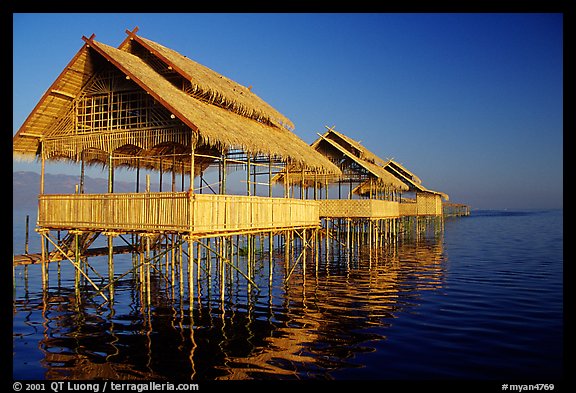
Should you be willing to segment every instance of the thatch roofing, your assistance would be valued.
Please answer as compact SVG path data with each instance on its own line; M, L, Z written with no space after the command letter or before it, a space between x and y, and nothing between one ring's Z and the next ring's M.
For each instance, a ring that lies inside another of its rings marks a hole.
M134 32L127 31L128 37L118 48L133 53L138 51L132 46L133 42L137 43L159 60L168 68L172 69L189 82L188 92L196 98L227 109L260 122L267 122L290 129L295 128L291 121L263 100L248 88L216 72L211 69L188 58L173 50L148 39L136 35L137 28Z
M322 143L325 143L339 152L343 156L357 164L358 166L363 168L382 185L391 187L395 189L407 191L409 187L378 164L383 161L358 143L345 136L345 141L350 145L346 147L346 143L333 139L330 134L334 132L331 128L324 134L319 136L319 138L311 144L312 147L320 150ZM338 133L338 137L343 139L342 134ZM355 149L350 149L351 146Z
M54 128L57 121L68 109L71 103L80 93L83 87L94 73L98 64L92 60L88 46L84 45L71 60L50 87L46 91L13 138L13 154L15 158L35 158L39 152L40 140Z
M193 139L210 149L217 148L222 151L240 149L250 154L263 154L325 173L341 173L337 167L282 125L291 125L290 121L276 111L248 89L169 49L131 33L130 37L147 46L177 67L182 76L196 84L197 94L188 94L162 75L148 62L128 51L129 47L125 44L123 50L95 41L94 36L84 39L86 43L78 52L45 94L13 138L13 151L15 156L21 155L38 156L40 141L52 137L61 139L53 148L61 150L54 157L63 156L77 161L81 151L97 148L115 150L129 143L137 151L150 148L150 141L141 139L153 137L154 143L177 143L181 146L189 145ZM110 64L157 101L177 119L181 121L184 131L176 133L169 138L161 139L163 131L142 133L140 139L112 138L113 130L105 134L88 136L64 135L59 128L63 118L71 109L71 102L78 98L89 80L103 67ZM90 137L100 139L99 143L91 141ZM93 154L94 160L98 161L98 154ZM128 166L133 165L126 160Z
M334 162L352 162L369 173L369 177L353 189L353 193L363 195L369 193L371 189L374 190L374 186L384 186L400 191L407 191L429 193L439 195L446 200L450 199L447 194L429 189L422 185L421 179L412 172L393 159L383 160L357 141L337 131L332 127L326 127L327 131L319 136L310 146L318 152L328 157ZM294 176L290 181L295 182L302 181L300 176ZM284 181L283 176L277 175L275 181ZM341 181L346 177L345 173L340 177Z
M449 200L449 196L445 193L431 190L425 187L421 184L421 180L414 174L399 163L390 158L386 163L384 168L392 174L402 180L406 182L409 186L409 190L411 191L429 193L439 195L447 201Z

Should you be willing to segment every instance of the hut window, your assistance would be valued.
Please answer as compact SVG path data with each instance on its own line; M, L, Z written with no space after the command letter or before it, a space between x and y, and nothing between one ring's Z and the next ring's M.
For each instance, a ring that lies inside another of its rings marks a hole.
M170 118L170 113L160 105L157 105L152 98L142 91L121 91L82 97L78 102L77 120L78 128L78 132L91 132L95 131L116 130L141 129L153 127L164 127L173 126L176 121Z

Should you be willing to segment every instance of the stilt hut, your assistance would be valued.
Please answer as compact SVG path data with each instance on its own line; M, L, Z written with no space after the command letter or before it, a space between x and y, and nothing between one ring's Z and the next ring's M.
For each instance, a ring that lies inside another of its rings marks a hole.
M321 217L389 217L431 215L442 215L442 199L448 201L448 194L431 190L423 186L420 178L393 159L383 160L358 142L331 127L326 127L327 131L311 144L312 148L327 158L341 169L342 176L324 176L320 181L317 175L302 174L300 177L295 169L290 170L291 176L288 180L292 185L296 184L303 188L314 187L314 199L320 199ZM330 186L337 186L337 195L329 196L328 190ZM284 174L279 174L274 180L285 182ZM323 197L317 198L318 190L324 190Z
M321 175L339 175L340 169L295 135L292 122L247 88L173 50L138 35L136 29L127 32L127 37L118 48L96 41L94 36L82 37L84 44L45 93L13 138L13 157L33 157L41 161L41 179L37 225L40 233L55 230L70 230L84 234L153 233L175 233L202 236L318 226L318 205L314 202L272 197L271 177L290 166ZM65 160L80 164L80 187L75 195L44 194L44 169L46 160ZM103 194L85 194L83 190L84 165L100 164L108 169L108 192ZM143 169L172 174L171 191L153 192L142 184L139 172ZM134 193L114 193L114 171L122 166L135 170L136 184ZM228 195L226 176L233 169L245 169L246 195ZM208 167L218 167L218 186L207 186L201 177ZM267 184L265 195L256 196L256 184ZM257 175L268 176L268 181L256 179Z
M401 215L412 216L424 216L426 215L439 216L443 214L442 200L449 201L449 196L445 193L431 190L422 185L421 179L402 165L391 158L383 164L384 169L408 185L408 191L414 194L414 198L403 197L400 202L400 211Z
M400 192L410 190L407 185L382 167L382 160L359 143L332 128L326 127L327 131L310 145L313 149L327 158L341 169L343 175L337 176L324 176L320 178L315 174L304 174L298 175L294 169L289 171L291 177L286 181L285 174L279 174L274 180L306 188L313 187L313 197L320 201L320 217L341 218L374 218L399 217L398 203L400 199Z

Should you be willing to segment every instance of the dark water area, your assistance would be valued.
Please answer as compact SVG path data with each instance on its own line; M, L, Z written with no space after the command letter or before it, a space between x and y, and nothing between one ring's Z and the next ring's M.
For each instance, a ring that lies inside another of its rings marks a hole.
M115 286L113 303L105 303L88 285L79 296L74 289L74 272L69 262L62 261L59 275L56 262L51 264L48 290L42 291L39 266L17 267L14 272L12 339L13 380L107 379L209 380L478 380L497 381L532 380L540 384L563 380L564 335L563 306L563 210L540 211L473 211L470 217L446 218L442 224L400 237L396 243L380 247L357 246L352 252L334 245L315 261L311 251L307 254L305 273L299 264L287 282L284 252L275 250L272 275L267 253L255 261L254 280L260 291L255 290L236 272L204 274L195 282L194 293L169 284L158 273L153 277L152 306L146 310L133 275L128 274ZM23 253L25 214L31 214L29 252L39 252L39 239L33 231L35 218L31 212L14 211L13 254ZM117 275L129 270L132 262L129 254L114 257ZM93 265L97 271L107 271L107 257L94 257Z

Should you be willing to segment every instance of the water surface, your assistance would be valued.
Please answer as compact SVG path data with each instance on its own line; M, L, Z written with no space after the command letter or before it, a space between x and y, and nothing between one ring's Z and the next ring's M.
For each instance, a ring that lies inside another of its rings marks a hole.
M275 250L272 274L266 252L255 263L255 280L260 290L252 289L243 278L230 269L222 279L213 264L213 276L203 275L195 284L194 295L171 286L159 275L154 275L152 304L149 310L143 305L135 278L129 273L115 288L114 303L106 303L87 286L80 296L74 290L71 263L51 264L48 290L42 291L38 266L16 267L13 305L13 379L97 379L290 380L401 380L454 379L508 380L532 378L543 384L563 377L563 211L473 211L470 217L445 219L442 227L435 224L383 247L358 246L352 253L336 245L316 259L308 250L305 273L299 264L286 284L285 252ZM31 214L31 233L35 224L33 213L14 211L14 254L23 252L25 214ZM117 275L131 268L130 254L114 256ZM106 271L106 257L90 259L98 271ZM39 239L31 234L30 253L39 251Z

